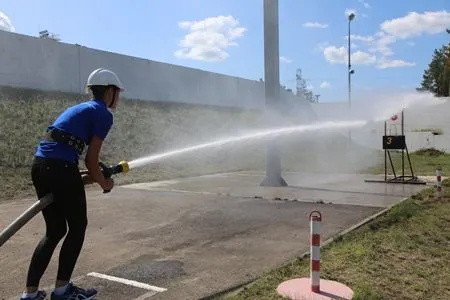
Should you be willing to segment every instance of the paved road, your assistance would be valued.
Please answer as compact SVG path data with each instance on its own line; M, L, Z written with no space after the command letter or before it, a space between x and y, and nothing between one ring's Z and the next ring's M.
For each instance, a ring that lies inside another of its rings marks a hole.
M320 209L324 218L321 231L323 240L356 223L387 206L420 190L423 186L365 183L366 177L358 175L286 174L285 178L291 186L284 188L263 188L259 186L263 174L252 172L230 173L162 182L130 185L116 188L108 195L96 190L88 192L89 224L85 245L74 273L74 281L83 285L93 285L100 289L99 300L114 299L118 300L143 299L197 299L255 277L268 269L288 261L294 256L309 249L309 230L308 215L313 210ZM44 229L42 217L38 215L0 248L0 299L16 299L22 290L30 257ZM34 200L28 200L0 204L0 228L4 228L26 209ZM58 256L56 252L42 281L43 286L50 287L54 280Z

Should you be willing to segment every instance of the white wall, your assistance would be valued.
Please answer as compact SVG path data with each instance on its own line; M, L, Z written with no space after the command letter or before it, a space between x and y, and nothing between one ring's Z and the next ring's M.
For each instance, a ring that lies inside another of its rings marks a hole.
M427 106L412 106L404 110L404 133L406 137L407 146L409 151L415 151L420 149L433 147L446 152L450 151L450 119L447 114L450 110L450 100L441 99L442 104ZM352 114L350 116L347 102L325 103L311 104L319 119L326 120L344 120L349 119L358 120L369 120L372 116L380 115L376 112L383 112L383 106L374 104L370 106L366 103L362 101L358 102L355 101L352 105ZM382 137L384 134L384 120L377 122L371 122L363 128L356 129L352 129L352 140L361 145L371 148L378 149L382 149ZM387 134L397 135L401 135L401 113L398 120L394 122L387 118ZM425 129L438 129L444 133L441 135L433 135L431 131L419 132ZM339 131L341 135L347 137L348 133L347 128Z
M214 73L133 57L88 48L4 31L0 31L0 85L54 91L77 93L82 92L84 84L90 72L98 67L110 68L118 74L126 88L123 95L127 98L167 102L179 102L193 104L201 104L258 109L264 107L264 86L261 82ZM286 103L297 104L302 101L301 107L310 107L306 101L282 90L282 98Z

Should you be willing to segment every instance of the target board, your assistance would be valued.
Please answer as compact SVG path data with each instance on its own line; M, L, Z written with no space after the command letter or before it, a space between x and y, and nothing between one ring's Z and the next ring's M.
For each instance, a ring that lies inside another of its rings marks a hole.
M385 178L383 181L377 180L366 180L366 182L377 182L394 183L427 184L423 181L418 179L414 174L407 146L406 139L404 132L404 113L402 110L401 113L395 114L384 122L384 134L382 137L382 148L385 153L384 163L385 167ZM401 175L397 175L390 153L393 150L401 150ZM411 175L405 175L405 153L408 161ZM393 173L393 178L388 178L388 159Z

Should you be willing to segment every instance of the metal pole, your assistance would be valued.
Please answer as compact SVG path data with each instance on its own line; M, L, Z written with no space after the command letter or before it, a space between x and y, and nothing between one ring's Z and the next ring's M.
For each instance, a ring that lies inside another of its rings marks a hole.
M348 18L348 98L349 114L351 111L351 36L351 31L350 26L353 14L350 14ZM348 136L349 142L351 142L351 130L349 127Z
M402 146L402 179L405 180L404 176L405 176L404 158L404 150L405 150ZM404 110L402 110L401 117L401 135L404 136Z
M385 182L387 182L387 149L384 149L384 160L385 176ZM385 121L384 124L384 136L388 135L387 134L387 121Z
M264 0L263 8L264 38L264 64L265 78L264 82L265 86L265 103L268 120L274 117L270 114L279 112L280 104L279 62L279 41L278 4L278 0ZM287 186L287 184L281 176L281 164L278 146L275 138L267 143L266 158L266 176L260 186Z

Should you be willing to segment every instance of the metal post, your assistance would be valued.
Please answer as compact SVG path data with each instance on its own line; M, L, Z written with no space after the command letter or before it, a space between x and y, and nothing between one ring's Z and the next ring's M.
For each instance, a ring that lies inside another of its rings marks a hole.
M351 108L351 36L351 22L349 18L348 25L348 100L349 108Z
M264 0L264 5L263 9L264 13L264 64L265 78L264 82L265 86L265 96L266 112L269 112L266 118L271 118L270 113L279 112L280 103L279 63L279 45L278 0ZM287 184L281 176L281 165L279 149L275 138L267 143L266 162L266 176L260 186L287 186Z
M402 180L405 180L405 173L404 158L405 150L402 146ZM402 110L401 115L401 135L404 136L404 110Z
M387 149L384 149L384 160L385 176L385 182L387 182ZM387 134L387 121L385 121L384 124L384 136L388 135Z
M355 16L352 12L348 17L348 98L349 114L351 111L351 76L353 72L351 68L351 25L350 27L351 22ZM349 127L348 135L349 143L351 142L351 130Z

